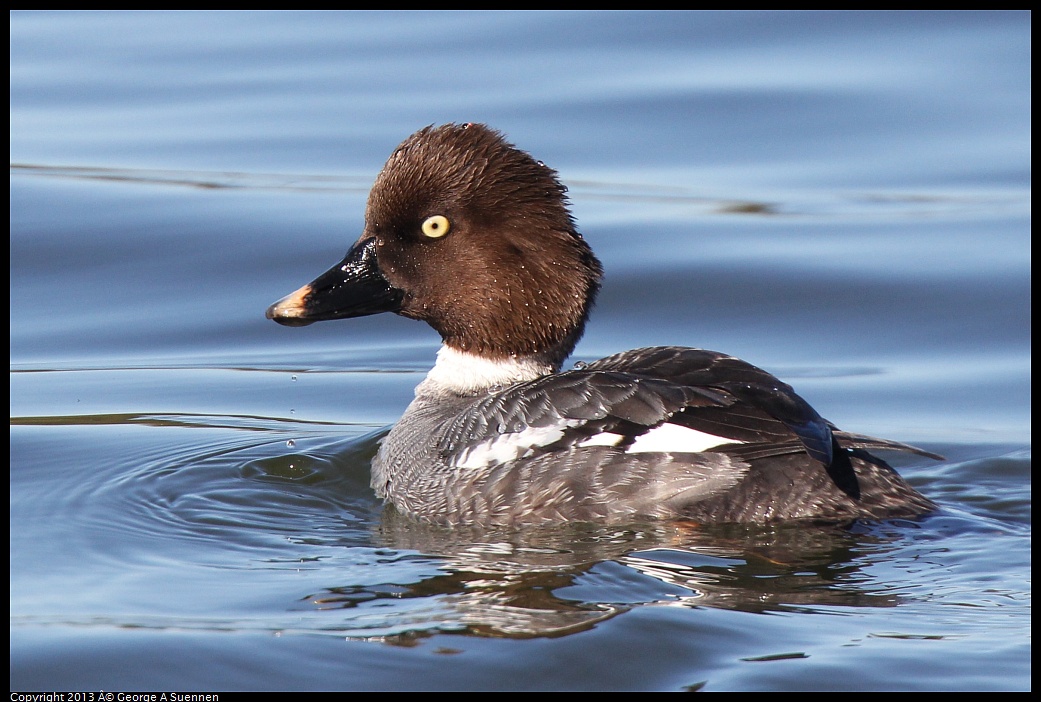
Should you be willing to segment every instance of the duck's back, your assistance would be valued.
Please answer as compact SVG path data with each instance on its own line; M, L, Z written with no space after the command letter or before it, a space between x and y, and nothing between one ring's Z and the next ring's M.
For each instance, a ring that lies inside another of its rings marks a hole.
M933 505L867 448L921 451L905 445L841 432L831 426L786 385L759 368L720 353L675 347L657 347L621 353L577 369L477 395L447 393L420 394L384 442L373 466L373 485L378 494L413 516L439 523L531 523L555 521L623 521L644 518L688 518L704 522L770 522L796 519L839 520L912 516L933 510ZM715 440L696 448L641 443L666 429Z

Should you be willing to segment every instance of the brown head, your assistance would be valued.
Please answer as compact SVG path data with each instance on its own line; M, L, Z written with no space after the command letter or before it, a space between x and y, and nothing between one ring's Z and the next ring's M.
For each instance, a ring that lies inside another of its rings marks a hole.
M566 190L553 170L510 144L497 132L477 123L424 128L408 138L393 153L377 178L369 197L364 232L343 261L314 282L272 306L266 316L284 324L298 324L391 311L428 322L450 347L491 358L535 356L557 368L578 341L603 274L599 262L577 231L569 211Z

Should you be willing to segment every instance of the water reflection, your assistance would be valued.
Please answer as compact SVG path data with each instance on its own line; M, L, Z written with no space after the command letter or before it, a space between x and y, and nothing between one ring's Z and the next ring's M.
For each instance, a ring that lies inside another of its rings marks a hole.
M437 564L437 572L414 582L390 581L370 585L342 584L309 594L303 600L322 612L351 610L342 626L355 636L406 643L442 632L509 638L556 637L586 630L633 607L654 605L721 608L755 613L832 611L837 607L893 607L902 596L878 586L865 568L898 552L910 524L823 526L792 525L777 527L728 526L705 528L686 523L636 524L619 528L580 525L524 530L485 530L453 529L419 524L387 508L380 522L375 539L389 549Z

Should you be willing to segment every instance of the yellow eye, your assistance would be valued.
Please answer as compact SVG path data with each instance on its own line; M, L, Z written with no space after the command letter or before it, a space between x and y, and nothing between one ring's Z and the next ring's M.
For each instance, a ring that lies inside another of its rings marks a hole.
M444 215L434 215L426 219L422 225L422 231L427 237L434 238L439 238L447 234L450 228L449 220Z

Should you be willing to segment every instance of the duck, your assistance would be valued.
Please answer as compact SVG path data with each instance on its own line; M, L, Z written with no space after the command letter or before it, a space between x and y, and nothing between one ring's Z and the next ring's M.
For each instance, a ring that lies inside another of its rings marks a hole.
M566 189L556 171L509 142L503 134L481 123L453 123L422 128L396 147L375 180L367 201L363 232L340 263L266 309L266 317L286 327L391 312L429 324L442 337L436 360L400 419L383 438L371 466L371 484L378 497L413 520L447 526L522 526L570 522L631 523L646 520L681 520L698 524L770 524L793 521L825 523L922 517L937 508L874 452L891 449L940 460L941 456L907 444L844 431L825 419L788 385L766 371L728 354L679 346L641 347L561 370L582 335L602 282L603 266L576 227Z

